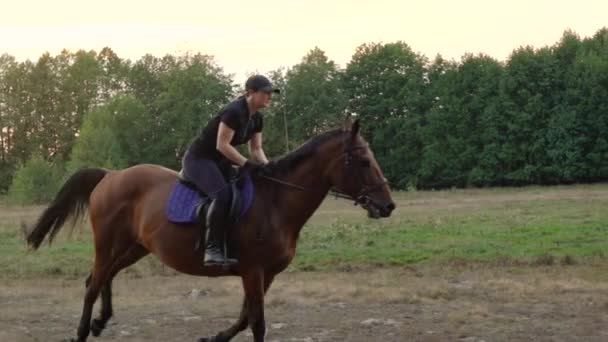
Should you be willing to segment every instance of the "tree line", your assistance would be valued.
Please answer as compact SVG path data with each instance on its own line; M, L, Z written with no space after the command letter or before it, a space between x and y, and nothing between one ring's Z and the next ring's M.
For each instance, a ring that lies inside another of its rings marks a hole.
M406 42L367 43L358 47L347 65L342 69L319 48L311 49L297 65L272 71L267 74L282 91L265 113L264 145L268 155L279 156L317 134L337 126L347 113L361 117L363 132L392 186L399 189L570 183L608 180L608 28L601 28L593 36L583 38L568 29L554 45L537 48L528 46L516 48L504 62L483 54L467 54L457 61L435 56L432 60L413 50ZM7 54L0 55L0 191L26 192L52 181L30 180L39 173L58 181L80 166L121 168L140 163L152 163L178 169L183 152L205 122L242 90L211 56L199 54L157 57L148 54L136 61L120 58L110 47L98 51L63 51L55 57L46 52L36 61L19 61ZM18 174L29 166L31 177Z

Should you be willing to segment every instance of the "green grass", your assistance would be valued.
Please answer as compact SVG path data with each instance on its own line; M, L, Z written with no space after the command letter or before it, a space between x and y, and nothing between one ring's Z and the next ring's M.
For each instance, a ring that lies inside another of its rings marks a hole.
M608 251L608 225L599 222L582 225L564 224L548 222L526 224L519 226L509 226L501 224L482 224L474 219L466 223L448 221L438 224L417 223L401 226L390 226L337 223L327 227L315 227L304 233L294 267L301 269L316 269L343 264L382 264L399 265L427 261L442 263L456 261L534 263L552 257L564 260L582 260L596 257L603 258Z
M332 212L323 220L316 220L303 231L293 269L323 269L356 265L400 265L424 262L436 263L473 262L505 264L539 264L585 262L607 259L608 253L608 186L600 184L583 186L541 187L402 193L396 194L397 210L393 218L377 221L365 219L363 213L330 199L323 208Z
M527 265L561 263L566 264L608 261L608 184L576 186L512 188L479 190L453 190L429 192L395 193L394 197L398 208L389 219L369 220L364 211L348 202L329 198L302 231L295 259L289 271L346 269L354 267L374 265L401 265L421 263L442 264L458 263L521 264ZM88 228L71 235L63 231L52 246L45 245L35 253L26 250L20 226L20 221L33 222L41 207L30 208L10 207L0 201L0 277L22 277L47 276L78 277L86 274L91 264L93 248ZM135 274L154 274L168 272L154 257L143 260L128 271Z
M49 248L45 247L36 252L28 252L21 237L16 233L3 231L0 235L0 269L3 276L10 275L16 277L22 277L34 275L47 275L82 276L91 265L92 245L89 239L83 239L62 241Z

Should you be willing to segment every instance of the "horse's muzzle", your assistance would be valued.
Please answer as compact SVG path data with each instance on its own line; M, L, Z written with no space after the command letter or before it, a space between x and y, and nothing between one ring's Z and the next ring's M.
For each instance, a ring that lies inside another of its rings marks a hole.
M395 204L391 201L386 203L380 203L371 199L367 204L366 207L368 213L368 217L376 219L383 217L389 217L394 209L396 208Z
M396 205L391 201L384 206L381 211L381 216L384 217L389 217L394 209L396 208Z

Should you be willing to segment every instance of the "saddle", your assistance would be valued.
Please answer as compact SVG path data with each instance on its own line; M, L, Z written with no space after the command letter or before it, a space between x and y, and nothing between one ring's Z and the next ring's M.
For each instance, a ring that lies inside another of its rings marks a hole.
M185 177L182 171L179 172L178 179L173 186L166 204L166 216L169 221L178 224L190 225L196 223L202 228L201 235L195 245L197 249L199 247L206 228L206 218L207 210L211 202L211 198L206 194L197 188L196 185ZM225 231L227 236L233 233L234 228L240 219L251 205L253 198L253 185L250 175L246 174L239 178L235 177L231 177L228 181L231 191L231 204L229 210Z

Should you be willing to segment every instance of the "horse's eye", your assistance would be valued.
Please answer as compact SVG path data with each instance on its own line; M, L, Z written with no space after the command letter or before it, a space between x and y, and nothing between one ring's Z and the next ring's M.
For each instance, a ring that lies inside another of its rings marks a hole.
M362 159L360 162L362 167L370 167L370 161L366 159Z

